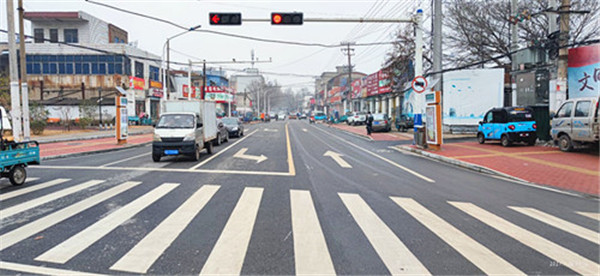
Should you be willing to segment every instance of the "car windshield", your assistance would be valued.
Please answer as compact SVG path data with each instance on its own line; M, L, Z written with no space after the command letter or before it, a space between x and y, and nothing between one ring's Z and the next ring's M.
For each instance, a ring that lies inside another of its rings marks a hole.
M156 128L194 128L194 116L185 114L169 114L161 116L159 121L156 126Z
M322 112L315 112L314 116L323 116L326 115Z
M518 110L514 109L516 110L509 111L509 122L531 121L535 120L533 115L530 111L525 109L523 110Z
M385 120L385 114L373 114L373 119L376 120Z
M236 125L238 124L238 120L233 118L223 118L222 121L225 125Z

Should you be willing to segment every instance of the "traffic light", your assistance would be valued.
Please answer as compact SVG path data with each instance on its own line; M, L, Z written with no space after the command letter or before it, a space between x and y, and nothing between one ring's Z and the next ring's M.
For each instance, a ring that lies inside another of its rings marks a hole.
M302 25L303 23L303 13L271 13L271 24L274 25Z
M209 13L209 21L210 25L241 25L242 22L241 13Z

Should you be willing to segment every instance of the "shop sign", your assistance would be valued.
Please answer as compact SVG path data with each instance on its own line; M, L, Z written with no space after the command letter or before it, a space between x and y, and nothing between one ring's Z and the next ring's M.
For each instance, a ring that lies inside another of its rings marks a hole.
M329 99L330 103L334 103L341 102L342 98L343 97L339 96L340 95L332 97Z
M163 89L163 84L160 82L152 80L150 80L150 88Z
M151 88L150 91L150 95L151 97L162 98L164 94L164 93L162 89L155 88Z
M136 90L143 90L145 87L145 81L143 78L133 77L135 76L131 76L129 77L130 83L129 87Z
M367 96L373 96L378 94L379 93L378 86L379 85L378 80L378 73L374 73L369 75L366 77L366 84Z
M378 76L378 94L383 94L388 93L392 91L391 86L391 80L387 71L388 70L381 70L377 72Z
M593 45L569 49L568 58L568 91L569 98L594 97L598 97L600 94L600 44Z
M330 98L334 96L339 94L342 90L342 87L333 87L328 93L328 94Z
M360 96L360 95L362 88L362 81L361 79L357 79L353 81L351 86L352 88L352 97L353 99L361 97Z
M233 102L233 95L228 93L222 92L217 92L219 93L210 92L212 93L207 92L205 95L205 100L209 101L213 101L219 103L224 103Z
M192 86L192 91L191 98L200 98L201 95L200 90L198 87ZM187 83L182 85L183 97L187 99L189 91Z

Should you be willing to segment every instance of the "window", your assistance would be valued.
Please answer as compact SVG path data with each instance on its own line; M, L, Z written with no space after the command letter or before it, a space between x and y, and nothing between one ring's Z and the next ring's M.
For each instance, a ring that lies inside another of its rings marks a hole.
M564 117L570 117L572 112L573 103L571 102L567 102L561 107L557 114L557 117L561 118Z
M589 115L589 114L591 103L590 101L579 101L576 105L575 113L574 117L588 117Z
M50 42L53 43L58 43L58 29L50 29Z
M35 29L34 30L34 42L37 43L44 43L44 30L41 28L37 28Z
M135 77L142 78L144 78L144 64L140 62L136 61L135 62Z
M76 29L65 29L64 32L64 42L67 43L78 43L78 30Z
M492 112L488 112L484 118L484 122L489 123L491 123L493 120L493 114Z
M149 69L150 77L149 75L150 80L159 81L159 71L160 71L158 67L150 66L149 65Z
M506 123L507 120L505 112L501 110L502 111L492 111L493 115L493 123Z

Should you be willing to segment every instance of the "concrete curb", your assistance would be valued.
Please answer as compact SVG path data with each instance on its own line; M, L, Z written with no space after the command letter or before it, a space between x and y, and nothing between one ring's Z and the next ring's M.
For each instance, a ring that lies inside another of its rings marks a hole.
M42 140L36 140L40 144L46 144L60 142L65 142L81 140L89 140L115 137L115 135L113 131L109 133L91 136L87 136L79 137L75 136L69 137L65 137L52 139ZM130 133L131 136L135 135L139 135L148 134L153 132L153 128L152 130L146 130L133 133Z
M41 157L41 160L44 161L63 158L70 157L84 156L87 155L99 153L104 153L108 152L124 150L133 148L142 147L144 146L153 143L151 141L138 144L122 147L107 149L91 151L72 153L66 154Z
M489 175L502 177L524 185L531 186L548 190L552 190L556 192L566 193L571 195L589 198L598 199L599 197L595 195L565 189L558 187L531 182L505 173L482 166L459 160L439 155L422 150L413 148L408 146L391 146L395 150L408 152L420 155L424 157L457 166L463 168L481 173L484 173Z

